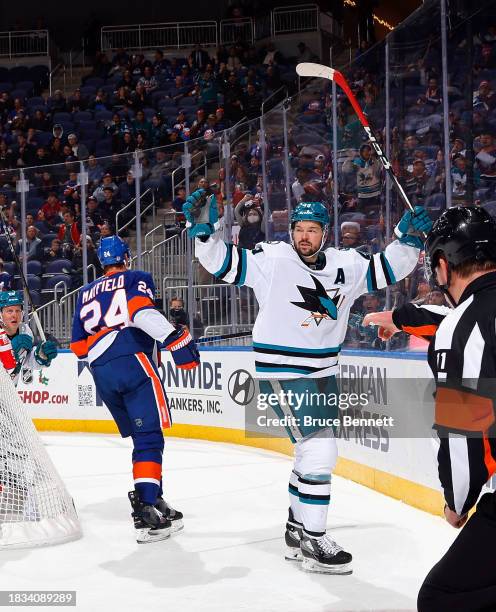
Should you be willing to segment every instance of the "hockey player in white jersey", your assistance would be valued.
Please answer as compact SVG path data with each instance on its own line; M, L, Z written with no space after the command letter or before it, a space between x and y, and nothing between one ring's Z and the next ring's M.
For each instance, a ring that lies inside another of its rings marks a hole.
M314 398L338 394L335 376L338 372L338 357L346 333L350 309L359 295L386 287L404 278L415 268L422 243L417 233L428 231L432 224L423 208L417 207L414 213L406 212L395 229L396 239L382 252L369 257L355 250L325 248L330 221L326 207L320 202L299 203L291 216L291 243L261 243L250 251L223 242L216 231L218 221L215 201L206 199L202 189L189 196L183 208L188 224L190 237L196 238L195 250L201 264L219 279L240 286L252 286L259 305L259 312L253 330L253 348L255 355L255 368L261 393L291 392L307 399L298 409L285 403L274 408L278 415L296 416L299 423L304 423L304 417L337 416L337 406L328 404L312 405ZM332 474L337 458L337 446L332 429L320 426L317 417L315 426L302 424L286 429L295 446L294 467L289 481L290 509L286 528L287 560L303 561L303 569L325 573L350 573L352 556L335 543L326 533Z
M22 293L12 290L0 292L0 323L10 340L16 361L15 369L10 373L16 385L21 374L28 380L31 380L32 370L38 370L44 367L49 367L52 361L58 354L57 344L50 339L35 345L33 334L29 326L23 320L23 302Z

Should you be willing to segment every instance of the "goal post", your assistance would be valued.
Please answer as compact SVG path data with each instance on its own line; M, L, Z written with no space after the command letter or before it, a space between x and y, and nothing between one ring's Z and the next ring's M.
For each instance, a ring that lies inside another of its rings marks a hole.
M82 534L76 511L72 500L54 466L25 408L9 375L0 364L0 549L26 548L59 544L79 538Z

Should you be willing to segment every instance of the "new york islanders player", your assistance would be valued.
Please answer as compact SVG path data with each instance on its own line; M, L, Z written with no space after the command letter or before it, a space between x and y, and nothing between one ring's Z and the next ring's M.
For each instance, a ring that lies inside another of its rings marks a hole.
M336 397L338 393L335 377L338 371L338 356L345 336L351 306L360 295L393 284L411 272L417 263L421 241L414 233L428 230L432 223L424 210L418 206L415 214L405 213L395 230L398 239L391 243L384 252L368 257L355 250L324 249L330 221L327 209L319 202L299 203L291 216L291 243L262 243L250 251L223 242L216 232L217 216L215 202L205 199L203 191L199 190L189 196L183 208L191 237L196 237L196 253L202 265L219 279L239 286L246 285L253 288L259 305L259 312L253 330L253 347L255 355L255 369L261 393L272 395L272 404L281 391L300 398L297 406L281 401L275 408L278 415L293 418L294 426L287 431L295 445L294 468L289 481L290 509L286 531L287 559L301 561L305 570L326 573L350 573L352 556L335 543L326 533L332 474L337 458L337 446L332 429L326 428L318 418L337 416L337 406L322 401L323 397ZM305 424L305 417L311 417L310 425Z
M127 270L130 249L118 236L103 238L99 246L98 255L104 270L104 276L83 287L79 294L73 322L71 349L79 359L88 359L96 388L112 415L123 438L131 436L134 448L132 457L133 465L134 491L129 493L138 543L143 543L166 539L172 532L182 528L182 514L166 504L162 497L162 457L164 442L162 429L171 427L171 418L166 395L158 371L159 349L164 347L171 351L173 359L179 368L190 369L199 365L199 355L189 331L184 328L178 330L154 307L155 286L149 273Z
M13 290L0 292L0 323L10 340L17 364L10 373L16 385L21 374L26 374L26 378L30 378L32 370L50 366L53 359L57 356L58 352L56 343L50 340L35 345L33 334L29 326L23 322L23 298L21 293Z

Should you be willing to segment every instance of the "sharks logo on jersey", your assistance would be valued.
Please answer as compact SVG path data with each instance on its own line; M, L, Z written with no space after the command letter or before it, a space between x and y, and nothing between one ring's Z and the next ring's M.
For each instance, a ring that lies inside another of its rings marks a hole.
M320 281L314 276L310 274L316 288L312 288L296 285L303 299L303 302L292 302L290 303L311 313L301 324L302 327L308 327L314 321L318 327L323 320L337 320L338 314L338 309L345 297L339 293L339 288L334 288L326 290Z

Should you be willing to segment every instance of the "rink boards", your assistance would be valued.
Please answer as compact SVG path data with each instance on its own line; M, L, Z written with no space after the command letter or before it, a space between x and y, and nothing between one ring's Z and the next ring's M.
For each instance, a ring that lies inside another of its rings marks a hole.
M249 347L202 350L202 367L193 371L178 371L165 352L161 372L169 400L174 426L165 433L177 437L195 438L249 445L292 454L292 444L284 437L263 437L246 432L245 411L246 399L253 394L254 357ZM442 514L443 504L437 474L437 441L430 431L425 438L396 437L388 427L360 426L349 435L343 431L338 441L340 457L336 473L419 508L435 514ZM51 368L34 373L32 382L19 382L18 392L39 430L110 433L118 431L105 406L96 393L87 363L79 362L70 351L62 351ZM391 403L391 390L398 378L429 379L430 375L424 354L344 351L340 358L341 377L347 391L369 388L379 396L378 402ZM383 416L381 408L375 416ZM373 416L365 410L364 415ZM396 388L394 397L399 397Z

